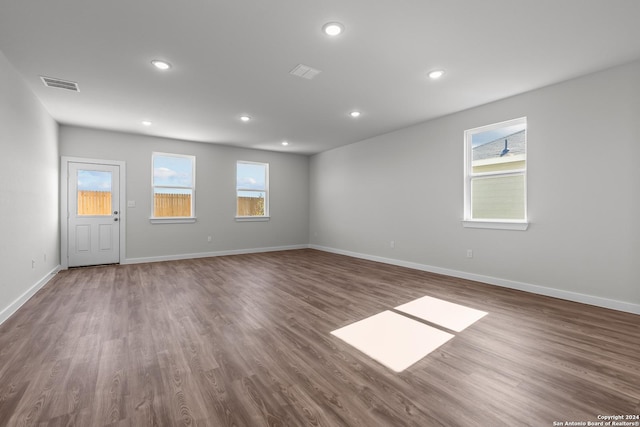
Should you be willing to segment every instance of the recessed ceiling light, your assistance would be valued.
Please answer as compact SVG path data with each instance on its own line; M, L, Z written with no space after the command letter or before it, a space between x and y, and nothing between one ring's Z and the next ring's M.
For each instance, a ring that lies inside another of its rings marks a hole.
M335 22L330 22L323 25L322 30L324 34L331 36L336 36L340 34L344 31L344 27L341 23Z
M239 117L242 122L249 122L251 119L251 117L247 115L243 115Z
M432 79L438 79L444 75L444 70L434 70L428 73L428 77Z
M356 118L360 116L361 114L361 112L357 111L353 111L348 114L353 118Z
M143 124L141 125L147 126L151 126L152 124L152 122L147 120L145 120L141 122Z
M157 69L162 70L167 70L171 68L171 64L165 61L161 60L152 60L151 62Z
M290 145L289 144L287 141L283 141L281 144L281 145L286 146Z

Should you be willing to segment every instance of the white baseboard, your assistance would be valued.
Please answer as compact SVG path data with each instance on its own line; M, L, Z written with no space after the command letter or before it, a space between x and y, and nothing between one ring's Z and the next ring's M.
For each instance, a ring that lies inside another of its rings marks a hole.
M515 281L454 270L400 260L365 254L311 244L310 248L327 252L389 264L455 277L476 281L498 286L571 301L636 314L640 314L640 305L626 302L573 292Z
M167 255L163 256L135 258L128 258L120 264L134 264L167 261L171 261L189 259L213 257L256 253L293 250L310 248L306 243L301 245L296 245L273 247L257 248L208 252L185 254Z
M327 252L424 271L481 282L503 287L557 298L640 315L640 305L627 302L567 291L515 281L465 272L395 259L365 254L322 246L302 244L298 245L220 251L203 253L171 255L155 257L133 258L126 259L122 264L131 264L177 260L245 254L302 249L310 248ZM38 291L43 287L61 270L62 266L58 265L13 302L0 311L0 325L4 322Z
M5 321L12 315L36 293L43 287L61 270L61 266L58 265L19 297L14 301L6 307L0 311L0 325Z

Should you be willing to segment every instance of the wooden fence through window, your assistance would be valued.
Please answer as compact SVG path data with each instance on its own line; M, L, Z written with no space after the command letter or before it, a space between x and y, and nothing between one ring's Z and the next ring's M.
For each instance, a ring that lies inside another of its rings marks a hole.
M154 217L187 217L191 216L191 194L169 194L162 193L154 195ZM90 191L82 190L78 192L78 215L112 215L112 207L111 192L105 191Z
M237 216L265 216L265 209L264 198L248 197L237 197Z
M154 217L192 217L191 208L192 203L191 200L191 194L179 194L157 193L154 196Z
M159 193L154 195L154 217L191 217L191 194L175 194ZM78 215L112 215L112 209L111 192L99 191L78 191ZM237 216L261 216L265 214L265 209L264 198L246 197L237 197Z
M77 200L78 215L111 215L112 213L111 209L112 205L111 195L111 191L86 191L82 190L77 192L78 199Z

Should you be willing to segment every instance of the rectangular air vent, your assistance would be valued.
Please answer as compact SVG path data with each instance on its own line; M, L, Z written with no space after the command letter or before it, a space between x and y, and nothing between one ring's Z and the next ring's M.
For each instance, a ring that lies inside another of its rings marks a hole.
M299 77L311 80L318 75L321 71L305 65L303 64L299 64L289 72L291 73L289 74Z
M43 82L45 86L49 87L58 88L79 92L79 88L77 83L49 77L41 76L40 77Z

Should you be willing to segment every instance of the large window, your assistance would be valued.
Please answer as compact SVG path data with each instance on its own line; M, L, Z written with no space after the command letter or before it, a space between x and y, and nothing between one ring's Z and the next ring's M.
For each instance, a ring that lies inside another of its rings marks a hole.
M236 172L236 194L237 210L236 217L240 219L251 219L268 218L269 214L269 165L266 163L261 163L242 161L238 161Z
M152 156L152 219L193 219L195 215L195 156L154 152Z
M494 228L526 229L527 217L526 174L527 164L526 160L527 130L526 118L521 118L468 130L465 133L465 195L464 212L465 226L484 226Z

